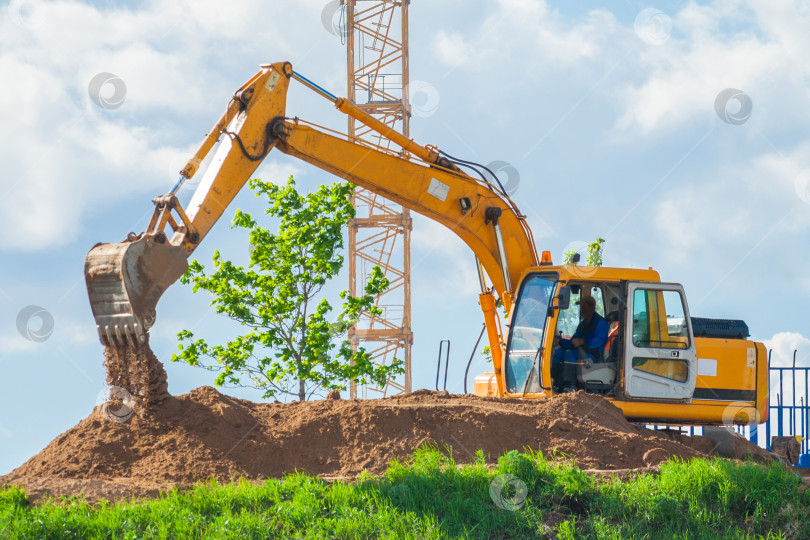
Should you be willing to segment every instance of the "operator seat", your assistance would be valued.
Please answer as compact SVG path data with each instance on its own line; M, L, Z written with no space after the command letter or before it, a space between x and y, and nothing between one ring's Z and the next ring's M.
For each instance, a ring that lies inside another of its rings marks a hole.
M603 351L603 357L601 362L595 362L590 368L583 365L577 365L577 378L580 386L587 391L604 394L612 390L616 382L617 374L617 363L620 349L619 344L620 335L619 328L619 310L606 314L605 319L609 324L608 340Z

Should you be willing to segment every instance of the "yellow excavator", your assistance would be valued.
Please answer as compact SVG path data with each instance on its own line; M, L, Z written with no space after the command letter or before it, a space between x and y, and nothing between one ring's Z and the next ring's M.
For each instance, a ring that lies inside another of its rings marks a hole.
M747 340L748 328L742 321L692 318L682 285L662 282L655 270L553 264L549 251L539 256L528 224L495 175L473 176L474 164L452 157L433 146L421 146L361 110L349 100L335 96L294 71L290 62L262 65L259 72L235 92L224 113L180 173L180 180L168 194L154 199L155 209L146 231L115 244L98 244L86 255L85 272L89 296L100 339L106 345L142 344L155 321L158 298L187 270L187 260L272 149L291 155L443 224L460 237L474 253L481 287L479 298L492 356L493 372L476 376L474 390L477 395L530 399L546 398L558 390L552 375L553 356L561 335L574 333L579 317L579 302L587 297L610 326L610 344L576 365L576 388L609 398L630 420L675 425L758 424L768 419L768 369L765 345ZM393 152L286 115L286 96L292 79L332 102L337 109L379 133L402 150ZM211 151L215 151L186 209L178 202L177 193L184 182L193 177ZM508 315L505 331L501 326L496 296Z

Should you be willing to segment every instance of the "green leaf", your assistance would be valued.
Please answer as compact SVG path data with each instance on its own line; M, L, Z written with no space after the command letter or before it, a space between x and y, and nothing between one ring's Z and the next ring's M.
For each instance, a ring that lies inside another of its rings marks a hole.
M238 209L231 226L247 231L250 244L248 267L237 266L216 250L208 270L195 259L181 280L195 291L208 293L215 312L240 324L244 332L223 345L209 345L205 339L193 340L195 334L185 329L178 334L178 354L172 355L172 361L185 363L214 372L216 386L244 386L259 389L265 398L288 394L305 400L314 390L345 388L349 382L384 384L387 379L403 372L401 360L386 366L373 366L364 350L354 351L343 337L363 315L380 315L381 310L376 304L376 297L388 289L389 282L379 267L374 267L367 278L363 297L353 297L345 291L341 292L342 308L335 322L330 322L331 304L320 295L323 286L338 275L343 265L343 234L347 221L356 215L349 200L354 186L348 183L336 183L318 187L313 193L299 194L292 175L284 186L255 179L249 181L250 188L267 202L266 217L258 220Z

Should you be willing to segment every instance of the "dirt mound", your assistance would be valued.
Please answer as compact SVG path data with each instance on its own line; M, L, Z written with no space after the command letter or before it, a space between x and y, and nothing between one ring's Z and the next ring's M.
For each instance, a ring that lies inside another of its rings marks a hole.
M494 459L507 450L539 449L548 455L555 450L568 455L583 469L617 470L652 466L674 455L687 458L704 454L670 437L628 423L619 409L598 396L581 393L563 395L540 401L521 401L424 391L378 400L342 400L337 395L322 401L282 404L255 403L227 396L210 387L201 387L183 396L166 398L159 410L138 409L126 422L112 421L101 406L79 424L54 440L41 452L0 481L28 487L29 492L61 494L83 492L90 498L146 495L174 486L183 486L213 477L223 481L239 476L257 480L299 470L327 477L354 477L364 469L380 474L393 458L406 458L419 445L429 442L451 448L458 462L468 462L479 448Z

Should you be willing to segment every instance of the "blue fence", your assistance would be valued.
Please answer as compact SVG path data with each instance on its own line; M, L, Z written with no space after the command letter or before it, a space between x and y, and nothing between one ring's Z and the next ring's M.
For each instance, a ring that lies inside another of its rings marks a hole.
M793 352L792 367L774 367L770 365L771 355L769 351L769 369L771 376L771 397L769 421L765 424L766 442L769 449L772 436L798 435L805 438L801 443L802 454L810 453L810 443L807 439L810 426L810 406L807 401L810 396L810 367L795 367L797 350ZM753 442L757 441L749 436Z

